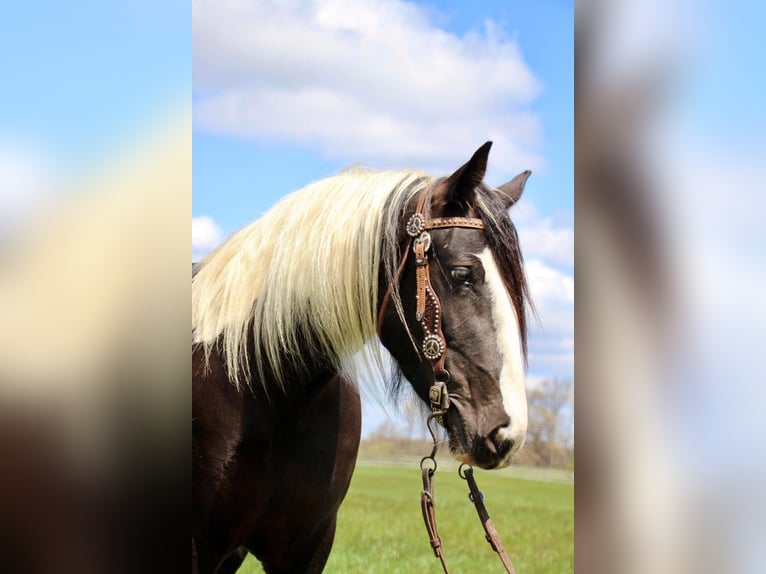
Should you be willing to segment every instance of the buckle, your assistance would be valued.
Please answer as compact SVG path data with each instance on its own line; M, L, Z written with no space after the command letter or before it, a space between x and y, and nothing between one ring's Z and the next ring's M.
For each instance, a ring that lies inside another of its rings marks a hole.
M449 407L449 397L446 383L441 381L437 381L429 388L429 400L432 412L445 412Z
M423 243L423 253L428 252L430 248L432 243L430 234L426 231L424 231L415 237L412 248L413 252L417 254L417 246Z

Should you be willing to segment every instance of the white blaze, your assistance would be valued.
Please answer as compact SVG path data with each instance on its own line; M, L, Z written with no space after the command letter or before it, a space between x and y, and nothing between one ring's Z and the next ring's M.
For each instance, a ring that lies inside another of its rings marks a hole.
M478 256L484 268L486 284L492 296L492 317L497 338L498 349L502 358L502 364L499 379L504 408L511 421L510 426L501 431L501 435L515 442L513 452L517 451L523 443L528 424L524 366L522 349L517 316L493 256L489 248L485 248Z

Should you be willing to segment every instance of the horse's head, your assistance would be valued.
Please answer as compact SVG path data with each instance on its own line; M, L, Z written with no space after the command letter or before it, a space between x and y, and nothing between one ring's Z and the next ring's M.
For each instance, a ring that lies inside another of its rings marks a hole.
M487 469L507 466L524 441L527 424L527 410L524 373L526 321L525 308L527 293L517 236L507 210L520 196L530 172L524 172L497 190L482 183L490 146L489 142L477 151L469 161L447 178L438 181L426 195L413 199L404 215L399 240L402 256L410 250L401 268L382 273L380 337L417 393L427 404L435 381L445 381L450 404L442 420L448 433L451 453L458 459ZM386 292L392 283L398 287L393 295Z

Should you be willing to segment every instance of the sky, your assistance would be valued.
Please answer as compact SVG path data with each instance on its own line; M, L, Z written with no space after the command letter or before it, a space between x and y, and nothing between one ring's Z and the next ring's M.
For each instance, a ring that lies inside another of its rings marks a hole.
M352 4L336 0L273 3L248 0L216 1L198 0L193 9L193 260L197 260L232 232L254 220L286 194L356 163L375 168L418 168L443 176L460 166L486 140L494 141L486 181L498 186L527 168L533 171L522 200L511 213L519 230L539 322L532 327L528 375L532 382L549 376L573 378L574 243L573 238L573 5L568 2L547 0L532 2L408 2L389 0L362 0ZM380 421L366 417L365 434Z

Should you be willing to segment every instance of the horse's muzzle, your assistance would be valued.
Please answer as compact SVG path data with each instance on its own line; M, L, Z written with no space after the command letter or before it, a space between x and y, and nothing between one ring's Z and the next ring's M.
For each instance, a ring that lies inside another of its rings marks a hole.
M510 456L515 443L507 429L507 425L495 428L487 437L478 437L474 440L471 454L475 464L481 468L486 469L502 468L510 464L511 457Z

